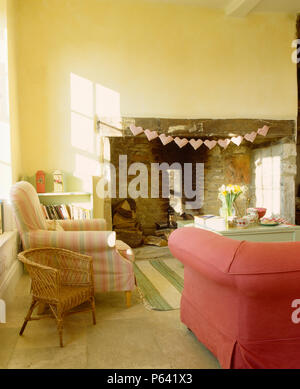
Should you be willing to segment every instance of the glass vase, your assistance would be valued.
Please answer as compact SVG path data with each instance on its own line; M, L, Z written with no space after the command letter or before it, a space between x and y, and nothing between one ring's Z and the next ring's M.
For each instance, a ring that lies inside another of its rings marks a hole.
M225 218L226 228L227 230L230 224L231 225L233 223L233 219L235 215L235 209L233 203L231 205L227 206L227 204L223 204L219 211L221 217Z
M219 213L220 211L220 216L228 218L228 217L235 216L235 209L233 204L232 204L229 206L222 204L224 205L220 208Z

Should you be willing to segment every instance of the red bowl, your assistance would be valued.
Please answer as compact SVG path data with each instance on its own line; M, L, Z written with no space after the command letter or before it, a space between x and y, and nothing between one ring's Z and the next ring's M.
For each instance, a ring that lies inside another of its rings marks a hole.
M266 213L267 209L265 208L253 208L257 210L259 219L263 217L264 217L264 216Z

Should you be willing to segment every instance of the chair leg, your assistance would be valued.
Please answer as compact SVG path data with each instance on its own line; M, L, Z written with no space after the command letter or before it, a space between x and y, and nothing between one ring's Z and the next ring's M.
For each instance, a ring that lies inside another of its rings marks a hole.
M19 333L19 335L22 335L25 329L27 324L31 317L33 311L37 302L36 300L32 300L30 307L26 316L23 324L21 329Z
M96 321L95 310L95 299L93 296L90 301L91 302L92 312L93 324L96 325Z
M131 306L131 298L132 292L130 291L125 291L126 302L126 306L129 307Z
M58 330L60 343L60 347L63 347L63 317L61 313L59 311L57 314L57 319L56 317L57 323L57 328Z

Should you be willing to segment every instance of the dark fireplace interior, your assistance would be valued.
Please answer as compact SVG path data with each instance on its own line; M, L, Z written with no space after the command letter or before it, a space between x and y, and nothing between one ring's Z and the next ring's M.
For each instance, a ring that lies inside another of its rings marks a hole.
M170 184L171 199L162 197L162 174L160 171L159 194L159 198L151 198L151 163L166 163L171 166L174 162L181 165L183 172L185 163L191 163L193 168L192 181L193 189L196 190L196 172L195 163L204 163L207 153L205 149L195 152L189 144L181 149L173 142L163 146L159 138L154 139L150 142L144 137L117 137L110 138L111 156L111 162L118 167L119 159L119 155L127 155L128 168L132 163L141 162L147 166L148 173L148 188L149 198L136 198L136 217L140 224L145 235L152 234L156 228L156 223L168 223L168 209L171 201L171 205L176 209L176 205L172 201L173 190ZM198 214L200 209L185 210L186 199L184 195L184 189L182 186L182 204L178 205L177 214L188 212L192 214ZM121 198L112 199L112 208L121 201ZM117 168L117 194L118 188L119 177ZM128 184L136 176L128 177Z

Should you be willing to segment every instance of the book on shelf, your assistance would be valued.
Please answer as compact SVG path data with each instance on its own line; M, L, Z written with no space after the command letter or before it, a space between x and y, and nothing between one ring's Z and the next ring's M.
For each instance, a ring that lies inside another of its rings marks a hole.
M61 209L63 216L64 219L70 219L70 215L65 204L62 204L61 207Z
M91 219L92 215L91 216L91 211L90 209L86 209L77 205L73 204L61 204L59 205L42 205L42 209L46 219L55 220L64 220L71 219L75 220L84 219Z
M58 218L64 220L64 217L61 210L61 206L57 205L54 206L54 207L57 214Z
M41 204L41 207L44 215L46 219L50 218L48 216L47 210L46 212L46 207L45 206Z

